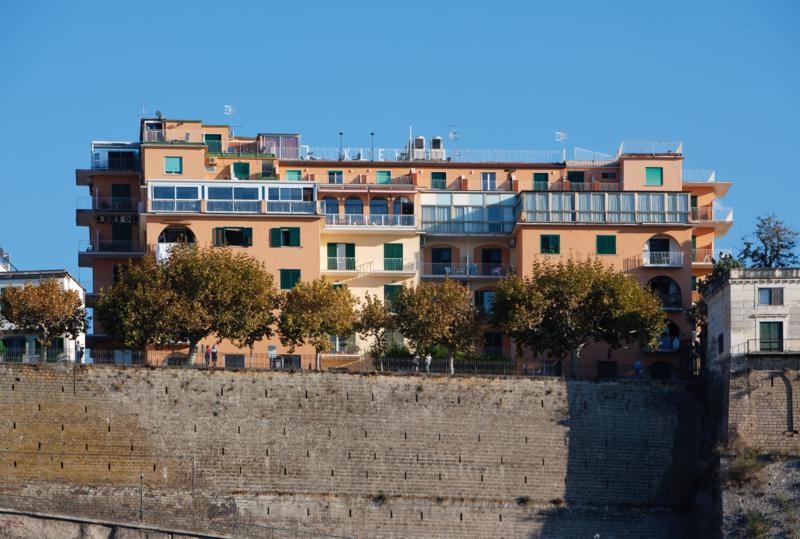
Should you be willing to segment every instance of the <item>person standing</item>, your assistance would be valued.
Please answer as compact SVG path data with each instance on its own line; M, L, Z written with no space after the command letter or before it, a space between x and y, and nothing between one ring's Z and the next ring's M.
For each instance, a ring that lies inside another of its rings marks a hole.
M419 354L415 354L412 361L413 365L414 372L417 373L419 372L420 360Z
M211 353L212 365L213 368L216 368L217 364L218 356L218 350L216 346L216 344L214 344L211 349Z
M633 367L634 369L635 376L636 380L641 378L642 370L642 366L641 362L638 358L634 363Z
M432 359L431 353L427 353L425 357L425 366L427 374L430 374L430 370Z
M206 345L204 354L205 366L207 369L210 365L211 359L211 349L209 345Z

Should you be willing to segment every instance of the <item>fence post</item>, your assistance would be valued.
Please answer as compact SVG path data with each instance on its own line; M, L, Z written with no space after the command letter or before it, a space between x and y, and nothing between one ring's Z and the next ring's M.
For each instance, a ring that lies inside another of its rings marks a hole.
M141 522L143 519L143 473L140 472L140 500L139 521Z

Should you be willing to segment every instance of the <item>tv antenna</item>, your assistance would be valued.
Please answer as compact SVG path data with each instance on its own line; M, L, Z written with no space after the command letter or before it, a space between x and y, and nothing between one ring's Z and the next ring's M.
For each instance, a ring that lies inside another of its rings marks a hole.
M233 137L232 128L232 119L235 112L235 108L231 105L226 104L224 107L224 115L228 116L229 130L229 136Z
M459 134L457 130L457 124L450 124L446 126L448 130L448 138L452 144L452 149L453 157L457 156L456 147L456 143L459 139Z
M566 157L565 142L567 138L567 131L557 130L555 133L555 138L556 142L561 142L562 148L562 159L566 162Z

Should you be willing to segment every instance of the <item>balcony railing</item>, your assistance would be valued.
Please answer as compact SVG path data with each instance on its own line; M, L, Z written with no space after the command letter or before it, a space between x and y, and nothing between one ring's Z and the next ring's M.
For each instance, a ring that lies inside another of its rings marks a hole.
M430 277L448 277L459 278L474 277L497 278L506 276L513 273L513 268L507 264L493 263L457 262L449 263L423 263L423 275Z
M138 200L135 200L129 197L92 197L92 209L96 211L136 211L138 207Z
M712 206L704 206L693 208L691 208L691 220L695 222L733 222L733 210L734 209L718 205Z
M514 222L487 222L483 221L477 222L464 222L443 221L439 222L423 222L421 226L424 231L431 234L510 234L514 226Z
M661 293L657 295L660 299L662 304L662 308L666 310L678 310L683 308L683 304L682 295L678 293Z
M529 210L520 212L521 222L536 223L546 222L583 223L689 223L689 212L677 211L618 211L556 210Z
M131 171L138 170L140 166L140 161L137 153L131 152L121 155L116 155L100 154L92 156L91 168L94 170L108 170Z
M162 130L157 130L144 130L143 135L143 142L166 142L165 132Z
M343 215L335 214L326 214L325 226L330 227L360 228L381 227L404 227L413 228L415 225L415 215L394 215L374 214L370 215L354 214L347 214Z
M660 267L679 267L683 266L684 253L679 251L643 251L643 265L647 267L655 266Z
M151 203L151 211L156 212L183 213L200 213L200 199L154 199Z
M534 190L539 191L562 191L591 192L622 191L622 182L607 182L589 181L581 182L565 180L559 180L550 184L545 184L545 182L535 182Z
M138 240L95 240L95 242L85 243L85 253L142 253L142 247Z
M327 257L327 262L326 269L329 271L356 271L356 259L353 257Z
M266 212L269 213L292 214L316 214L316 203L311 201L288 201L268 200L266 206Z
M206 211L210 213L259 213L261 209L261 201L257 200L208 200L206 203Z
M733 355L752 354L791 354L796 355L800 354L800 339L749 339L744 343L734 348Z
M416 265L415 260L411 259L406 260L399 258L385 258L380 262L372 266L372 271L383 272L391 272L414 273L416 270Z
M732 255L730 249L721 249L717 250L711 249L692 249L692 263L699 264L712 264L724 257Z

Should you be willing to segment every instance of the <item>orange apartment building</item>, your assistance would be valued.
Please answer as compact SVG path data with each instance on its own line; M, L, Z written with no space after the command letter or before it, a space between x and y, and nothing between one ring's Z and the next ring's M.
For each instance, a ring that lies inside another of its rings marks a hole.
M399 286L421 280L458 279L471 289L479 311L489 309L497 281L512 273L525 274L535 257L561 258L594 256L648 284L660 294L669 323L656 350L619 350L610 355L598 345L583 351L582 376L628 375L637 357L657 376L672 376L684 367L692 334L683 315L692 302L696 281L710 272L718 238L732 225L732 211L717 204L731 183L716 181L713 171L684 171L681 143L623 143L614 155L576 150L576 159L566 160L563 152L445 150L442 138L416 138L401 148L313 148L301 144L300 134L259 134L255 137L232 136L228 126L205 125L195 120L142 119L138 142L93 142L91 168L76 171L77 184L90 187L90 200L77 213L77 224L89 228L89 240L79 254L79 266L93 269L93 291L112 285L116 269L144 256L167 257L172 243L181 242L239 247L263 262L282 288L290 288L297 279L327 278L333 283L346 284L358 298L370 292L389 301ZM483 353L516 356L511 340L487 327L478 344ZM353 337L334 338L337 354L362 354L369 346ZM110 349L115 345L96 324L87 346ZM276 339L260 344L256 352L279 356L287 352ZM235 365L236 351L226 342L219 349Z

